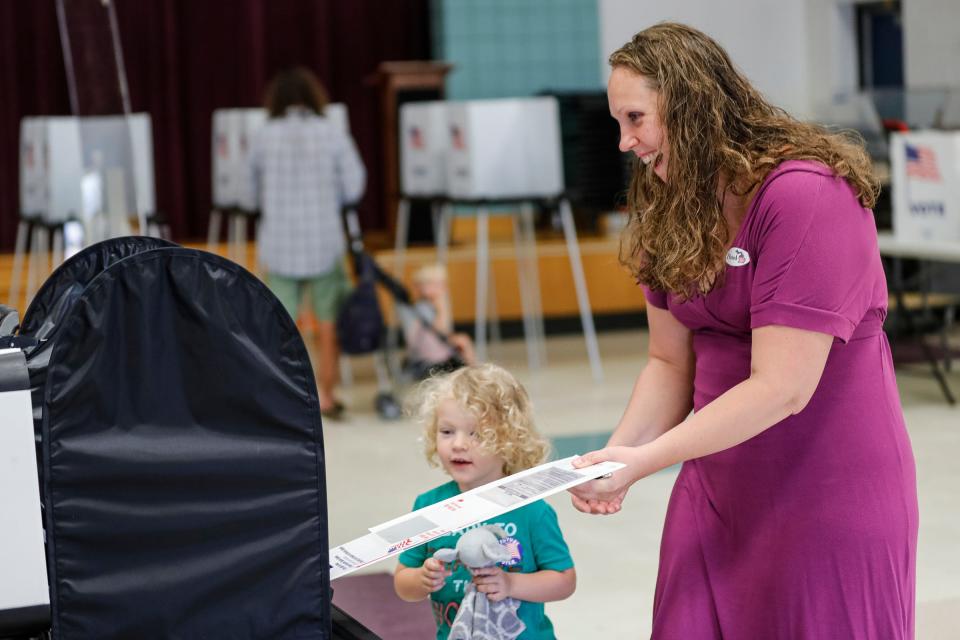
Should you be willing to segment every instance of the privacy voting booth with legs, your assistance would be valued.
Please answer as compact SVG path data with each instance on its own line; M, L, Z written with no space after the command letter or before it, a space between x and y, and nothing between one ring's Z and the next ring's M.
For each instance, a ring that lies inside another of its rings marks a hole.
M4 464L0 465L0 554L5 566L0 583L0 637L34 637L48 630L53 638L373 638L331 606L323 436L316 386L307 353L294 323L268 289L243 268L212 254L182 248L160 239L125 237L90 246L65 262L42 286L13 335L4 336L0 362L0 405L5 409L0 434ZM0 323L7 334L16 323L13 309L3 308Z
M400 106L401 198L398 206L395 267L398 276L403 272L411 199L427 199L432 203L438 259L442 264L446 260L450 220L460 209L474 210L477 222L475 333L478 359L486 359L488 309L496 316L490 269L488 220L492 210L503 204L513 208L514 234L524 326L530 367L536 369L546 361L533 214L534 205L540 204L557 211L563 229L591 370L596 381L602 380L602 368L571 207L565 195L558 102L552 97L477 100L409 102Z
M108 238L130 235L130 218L137 218L140 233L162 236L163 224L156 209L151 118L146 112L123 115L95 116L30 116L22 120L20 130L20 219L17 235L9 302L12 307L18 304L22 265L28 259L26 297L31 299L39 281L48 274L50 261L56 268L64 258L82 247Z
M939 282L941 287L948 283L960 262L960 132L930 130L893 134L891 141L891 164L893 215L893 234L881 234L879 241L880 252L891 262L890 289L897 303L891 314L895 319L902 320L906 333L915 339L946 399L951 405L957 402L944 371L949 370L952 354L947 337L956 305L956 288L947 287L948 298L942 321L930 309L928 292ZM907 288L921 291L921 308L913 311L905 300ZM939 332L941 339L940 356L924 340L924 333L930 333L932 328ZM903 260L917 260L917 268L908 287Z

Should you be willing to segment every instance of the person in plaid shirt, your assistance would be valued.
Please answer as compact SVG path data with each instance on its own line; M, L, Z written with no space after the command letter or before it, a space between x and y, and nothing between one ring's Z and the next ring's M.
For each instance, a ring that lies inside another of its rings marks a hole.
M328 101L326 92L314 74L304 67L282 72L271 81L265 96L270 119L256 134L251 142L250 161L252 196L262 213L258 234L259 259L266 271L266 282L292 317L296 318L304 291L308 289L318 327L319 366L318 371L320 407L324 416L337 418L344 409L333 393L338 382L338 349L335 328L336 313L351 288L343 264L346 247L341 215L342 205L359 201L365 189L366 171L350 133L323 115Z

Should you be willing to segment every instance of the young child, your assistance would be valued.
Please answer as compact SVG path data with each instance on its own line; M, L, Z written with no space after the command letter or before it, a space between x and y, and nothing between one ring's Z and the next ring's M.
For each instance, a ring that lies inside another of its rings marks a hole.
M426 458L433 467L439 463L453 480L415 498L415 510L541 463L549 447L533 426L531 403L525 390L509 372L493 364L464 367L451 373L432 377L421 384L412 404L414 414L423 422ZM509 597L522 601L517 614L527 627L519 639L554 639L553 625L545 614L543 603L569 598L576 586L575 569L552 507L541 500L499 516L494 523L505 530L521 556L505 570L499 566L476 571L473 576L463 565L446 566L432 556L440 548L454 548L463 530L401 553L394 581L396 593L406 601L418 601L430 597L438 627L437 640L446 640L466 587L471 580L493 602Z
M413 276L415 308L399 307L399 315L407 348L407 367L416 379L423 379L435 371L451 371L465 365L475 364L475 355L472 341L467 334L453 332L452 314L449 307L449 298L445 268L439 264L429 264L418 269Z

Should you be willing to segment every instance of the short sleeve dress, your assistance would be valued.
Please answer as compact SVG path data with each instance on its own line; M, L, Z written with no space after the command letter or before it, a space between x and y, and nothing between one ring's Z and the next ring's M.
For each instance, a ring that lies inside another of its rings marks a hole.
M751 329L777 324L835 336L820 383L805 409L734 448L684 463L671 496L663 533L651 636L656 639L904 639L913 637L918 513L914 459L899 400L888 341L882 329L888 298L872 213L860 205L851 187L820 163L787 160L768 175L755 196L727 256L723 283L706 295L683 302L661 292L644 290L649 304L668 310L692 332L695 356L694 411L699 410L750 375Z

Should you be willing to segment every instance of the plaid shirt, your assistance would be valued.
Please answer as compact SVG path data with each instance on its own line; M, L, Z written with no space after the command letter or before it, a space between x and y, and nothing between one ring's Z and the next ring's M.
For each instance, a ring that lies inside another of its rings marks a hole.
M283 118L269 119L252 140L249 169L253 203L259 203L262 216L258 233L259 258L268 272L289 277L312 277L329 272L342 257L346 248L341 211L341 205L359 200L364 191L366 176L365 169L350 135L337 127L332 121L301 108L290 108Z

